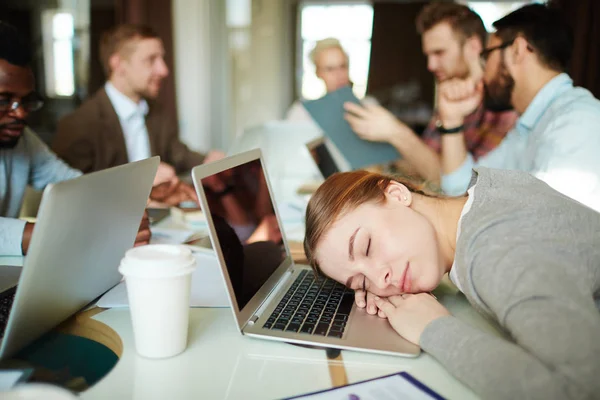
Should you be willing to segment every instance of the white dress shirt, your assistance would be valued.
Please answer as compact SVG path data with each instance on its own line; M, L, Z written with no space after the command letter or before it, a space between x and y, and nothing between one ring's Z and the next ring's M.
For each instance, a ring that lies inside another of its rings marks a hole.
M149 139L145 119L149 109L146 100L142 100L137 104L118 90L108 81L105 85L105 90L110 101L118 116L124 136L129 162L139 161L150 157L151 155Z

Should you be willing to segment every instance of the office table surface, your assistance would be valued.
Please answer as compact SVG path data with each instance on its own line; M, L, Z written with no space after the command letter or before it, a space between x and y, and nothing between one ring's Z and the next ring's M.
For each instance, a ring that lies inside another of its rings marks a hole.
M112 370L94 386L81 394L83 399L184 399L191 398L224 399L273 399L297 395L406 370L444 397L452 399L468 399L477 398L473 392L457 380L433 358L424 352L418 358L406 358L349 351L343 351L338 359L329 361L324 350L305 348L284 343L244 337L237 329L231 310L227 308L191 308L190 315L189 343L186 352L169 359L152 360L139 357L135 351L129 309L109 309L93 315L87 324L83 321L83 330L88 325L102 323L111 329L94 329L103 335L97 340L117 353L120 359ZM445 278L441 286L434 292L438 298L455 316L483 329L499 335L498 331L474 310L463 295ZM167 217L159 226L178 229L186 228L180 222ZM22 257L0 257L4 264L22 265ZM285 226L286 231L299 228Z
M339 360L328 360L324 350L310 349L279 342L256 339L241 335L237 329L230 308L193 308L190 312L190 322L188 348L184 353L169 359L157 360L146 359L136 355L129 309L113 309L104 311L91 317L113 329L122 341L122 352L119 362L102 380L80 395L85 399L125 398L138 399L182 399L195 398L218 399L275 399L330 388L340 384L340 374L350 383L401 371L407 371L447 399L468 399L477 398L473 392L453 377L434 359L424 352L418 358L407 358L342 350ZM446 282L435 292L441 302L447 306L454 315L486 330L495 332L494 328L478 315L462 295L458 295L453 287Z

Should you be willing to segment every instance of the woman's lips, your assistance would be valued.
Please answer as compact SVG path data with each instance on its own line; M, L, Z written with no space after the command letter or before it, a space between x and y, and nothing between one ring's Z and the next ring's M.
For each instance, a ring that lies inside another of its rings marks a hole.
M407 262L407 264L403 274L400 288L403 293L410 293L411 285L410 262Z

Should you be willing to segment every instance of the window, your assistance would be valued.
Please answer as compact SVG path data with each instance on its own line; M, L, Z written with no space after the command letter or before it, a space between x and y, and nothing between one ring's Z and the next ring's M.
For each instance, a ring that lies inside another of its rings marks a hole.
M43 12L44 46L45 71L46 83L46 94L50 97L57 97L72 96L75 91L73 50L74 24L74 19L71 13L54 10L47 10Z
M370 4L362 3L341 4L329 5L311 2L302 4L300 8L299 57L300 62L296 71L299 78L298 89L304 99L315 99L324 95L326 91L323 83L315 74L315 68L308 55L317 41L325 38L332 37L338 39L349 56L349 75L352 82L355 95L360 98L364 97L366 90L369 66L373 17L373 8Z
M525 5L533 3L546 3L542 0L520 0L522 1L502 2L480 1L458 1L459 3L467 5L481 17L488 32L492 32L495 31L492 24L497 20L517 9Z

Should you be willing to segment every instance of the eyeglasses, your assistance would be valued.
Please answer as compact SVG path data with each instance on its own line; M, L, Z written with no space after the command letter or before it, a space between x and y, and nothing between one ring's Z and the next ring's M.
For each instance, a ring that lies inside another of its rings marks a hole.
M0 113L6 113L12 111L16 111L20 106L27 112L33 112L39 110L43 105L43 100L36 95L32 96L28 96L19 100L19 101L13 99L7 98L0 98Z
M510 46L514 43L515 39L508 41L500 44L500 45L484 49L480 54L480 59L482 63L485 63L489 57L492 52L496 50L503 49Z

